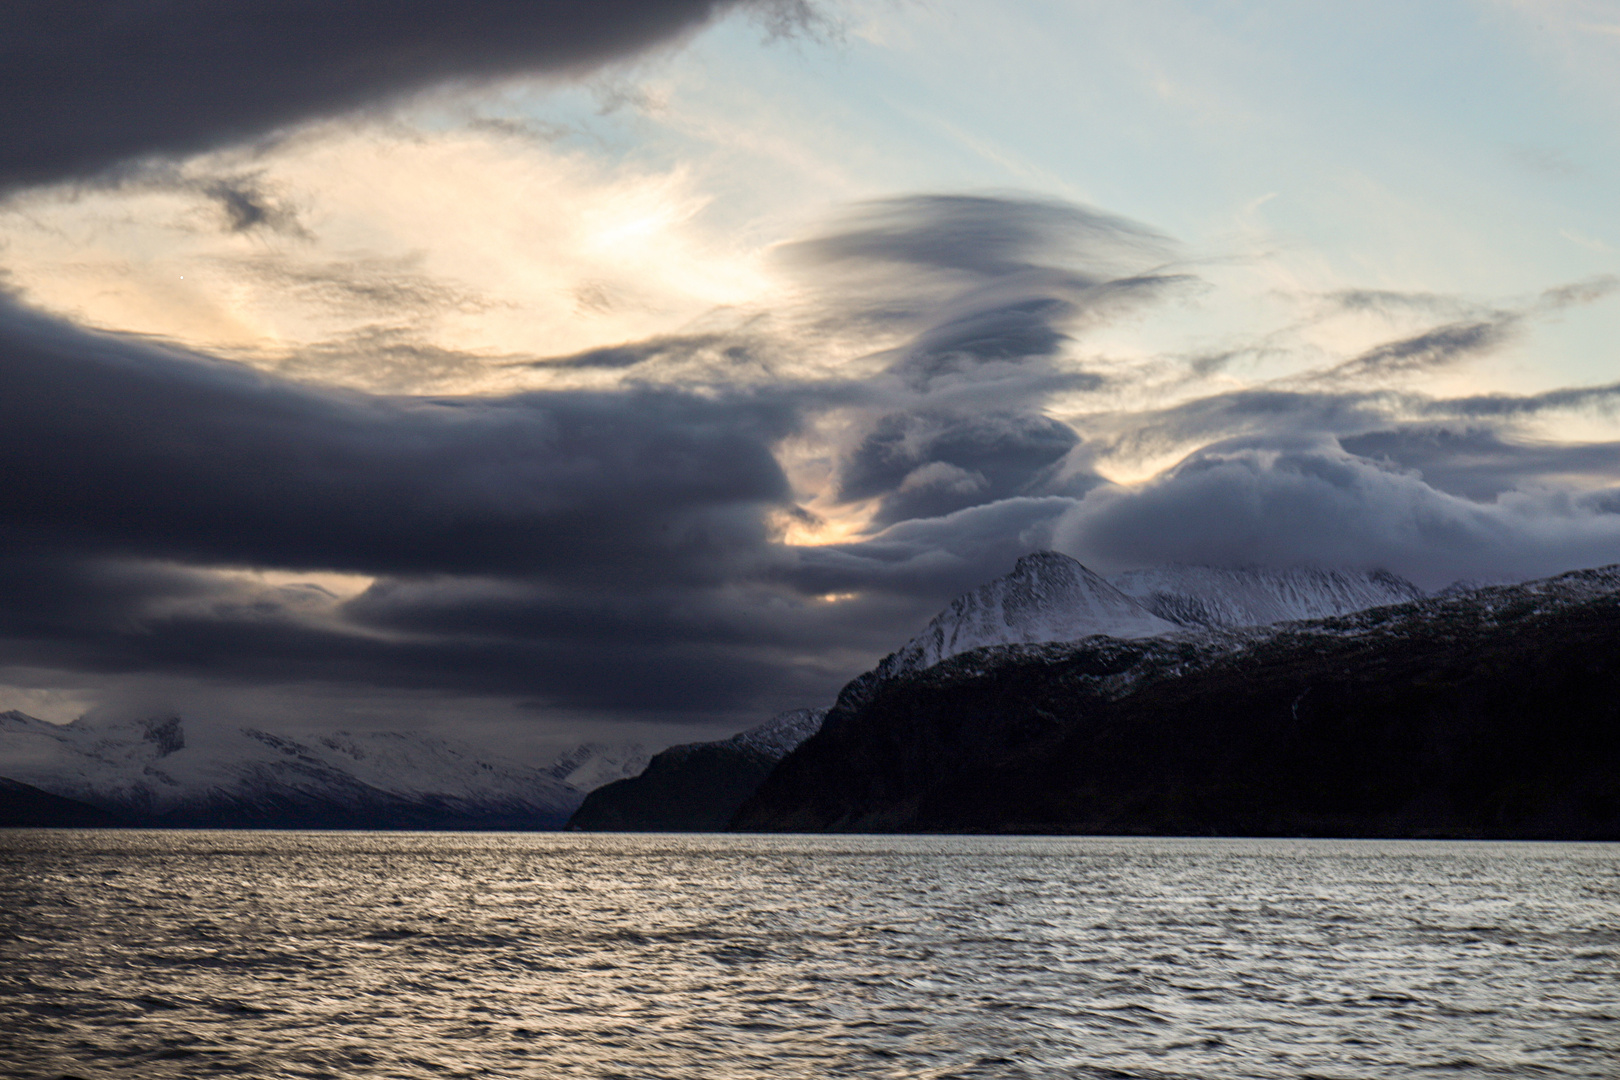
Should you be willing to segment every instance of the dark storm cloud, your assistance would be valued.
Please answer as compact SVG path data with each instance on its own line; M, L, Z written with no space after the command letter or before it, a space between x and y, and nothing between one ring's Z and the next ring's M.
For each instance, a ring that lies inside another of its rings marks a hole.
M841 636L868 646L895 606L880 600L859 616L811 608L787 586L747 584L772 569L770 516L792 504L772 447L799 424L793 397L658 390L537 393L490 399L397 398L313 389L240 367L129 339L97 335L7 306L0 314L0 664L108 674L167 674L230 682L323 682L518 696L569 709L670 716L794 704L832 691L845 671L828 669ZM382 575L377 587L345 607L309 586L266 587L216 572L216 567L273 567Z
M88 176L129 158L190 153L252 137L298 121L339 113L438 84L483 80L527 72L576 74L688 33L741 0L550 0L520 4L504 0L347 0L341 4L314 0L10 0L0 13L0 188ZM791 18L803 4L763 4L778 21Z
M312 390L239 367L84 332L7 307L0 312L0 466L7 478L0 527L11 541L199 562L386 573L473 571L523 573L541 566L587 573L613 556L618 574L709 573L698 568L759 542L761 507L786 501L786 482L770 450L797 422L789 405L647 390L613 394L535 394L493 399L398 399Z
M268 587L215 573L133 559L8 546L0 562L0 666L56 669L103 677L162 676L244 685L321 684L529 699L555 709L666 721L732 718L742 727L758 712L829 696L852 667L892 645L881 629L927 616L881 597L856 608L795 601L781 590L749 597L746 589L625 581L435 578L384 581L344 606L316 585Z
M968 507L1037 491L1080 440L1071 427L1046 417L1032 414L959 416L918 413L895 413L882 417L851 454L841 474L839 496L846 501L882 498L874 521L881 526L912 518L937 517Z
M384 635L356 632L355 627L312 624L267 613L214 611L147 616L134 628L106 622L65 627L35 625L3 645L7 664L73 670L106 675L157 674L228 683L339 684L527 698L559 710L592 710L624 718L689 719L692 712L727 713L779 694L785 700L828 693L831 677L815 682L816 670L805 664L775 663L757 647L729 648L704 641L684 641L672 634L654 639L653 645L522 633L506 636L472 634Z

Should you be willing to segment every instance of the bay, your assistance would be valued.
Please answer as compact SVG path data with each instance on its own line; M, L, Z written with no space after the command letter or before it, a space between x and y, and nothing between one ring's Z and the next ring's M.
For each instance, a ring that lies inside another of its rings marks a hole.
M1620 1077L1620 845L1209 839L0 830L0 1074L47 1077L848 1077L1323 1078Z

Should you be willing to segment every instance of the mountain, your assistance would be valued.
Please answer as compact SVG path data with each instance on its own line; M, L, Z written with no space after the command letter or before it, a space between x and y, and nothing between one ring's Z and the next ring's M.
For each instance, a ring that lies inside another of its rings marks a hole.
M1255 567L1233 569L1182 565L1129 571L1108 579L1115 588L1161 618L1185 628L1230 628L1333 617L1370 608L1418 600L1426 594L1412 583L1386 571L1360 572L1310 567L1271 568Z
M619 780L590 792L568 823L569 828L591 831L714 831L722 829L781 759L819 729L827 709L802 709L780 714L768 722L722 741L677 745L657 754L639 776Z
M1177 623L1161 617L1075 560L1055 552L1043 551L1020 557L1013 571L954 600L946 609L932 619L925 630L879 664L878 673L883 679L923 669L954 655L991 645L1078 640L1098 633L1125 639L1159 636L1183 628Z
M544 770L548 775L582 792L587 793L608 783L641 773L650 761L650 755L642 744L612 745L590 741L562 754Z
M170 716L112 723L85 718L66 725L51 724L16 712L0 713L0 777L109 813L128 823L163 826L332 828L511 829L558 828L578 806L586 791L555 774L589 780L635 766L639 751L611 752L602 747L584 746L545 769L504 762L465 743L428 735L382 732L299 735L277 734L252 727L202 723Z
M64 798L12 780L0 778L0 827L115 827L125 823L122 818L87 804Z
M1092 638L1072 643L988 646L882 680L870 673L847 686L817 734L784 759L733 819L733 828L757 831L894 831L1620 839L1620 594L1620 566L1450 594L1313 621L1132 639Z
M1417 586L1385 571L1367 573L1306 567L1229 569L1178 565L1128 572L1106 579L1060 552L1040 551L1020 558L1012 572L954 600L927 628L877 665L876 676L884 679L927 668L947 658L985 646L1077 641L1098 634L1120 639L1159 637L1179 632L1239 627L1334 616L1377 606L1411 601L1425 595Z

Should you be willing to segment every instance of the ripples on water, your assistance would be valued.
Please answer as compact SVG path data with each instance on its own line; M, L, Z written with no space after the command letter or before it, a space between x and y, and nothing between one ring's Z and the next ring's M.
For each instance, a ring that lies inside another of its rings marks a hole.
M1620 1077L1620 846L1407 842L457 834L0 831L0 1072L41 1077L816 1077Z

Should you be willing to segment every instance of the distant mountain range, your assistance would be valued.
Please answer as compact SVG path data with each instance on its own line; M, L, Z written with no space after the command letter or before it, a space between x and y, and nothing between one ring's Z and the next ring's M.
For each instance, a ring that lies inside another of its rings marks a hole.
M640 746L581 745L543 768L512 764L463 742L428 735L378 732L295 736L246 726L201 723L172 716L111 723L84 718L65 725L52 724L17 712L0 713L0 776L11 782L0 790L0 824L110 824L211 827L474 829L548 829L562 827L592 787L641 771L649 757Z

